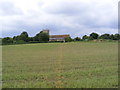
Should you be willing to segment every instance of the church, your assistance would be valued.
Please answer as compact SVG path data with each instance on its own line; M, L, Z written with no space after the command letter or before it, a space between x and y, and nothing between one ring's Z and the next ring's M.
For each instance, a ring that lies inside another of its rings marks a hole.
M57 41L60 42L58 41L62 42L60 41L65 42L65 38L69 38L71 36L69 34L59 35L49 35L49 30L43 30L40 32L47 33L49 36L49 42L53 42L51 41L55 42Z

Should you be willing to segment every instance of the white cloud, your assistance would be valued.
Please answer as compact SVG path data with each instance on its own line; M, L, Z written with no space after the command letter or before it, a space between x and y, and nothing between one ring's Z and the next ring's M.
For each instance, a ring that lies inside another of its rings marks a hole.
M72 36L81 36L85 34L88 34L94 31L94 32L103 33L117 33L117 22L118 16L117 18L118 12L117 13L118 4L118 0L72 0L1 0L0 3L0 26L1 30L3 30L3 36L10 36L15 35L15 33L21 32L24 30L25 30L31 34L32 36L36 34L40 30L44 28L46 28L50 29L51 34L69 34ZM10 35L9 34L9 33L14 33Z

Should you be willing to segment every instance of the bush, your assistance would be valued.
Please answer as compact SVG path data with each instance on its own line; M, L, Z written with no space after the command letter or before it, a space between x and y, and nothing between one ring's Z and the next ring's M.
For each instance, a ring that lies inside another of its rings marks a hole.
M67 37L66 39L65 37L65 42L69 42L73 41L71 37Z
M26 44L26 42L22 40L18 40L17 42L16 40L16 44Z
M13 43L13 39L9 37L6 37L2 39L2 43L3 45L12 44Z
M74 37L74 41L81 41L81 38L80 37L76 37L75 39Z

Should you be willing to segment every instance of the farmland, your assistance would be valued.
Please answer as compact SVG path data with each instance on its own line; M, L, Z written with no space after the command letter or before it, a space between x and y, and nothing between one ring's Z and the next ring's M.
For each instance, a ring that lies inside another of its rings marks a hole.
M117 42L72 42L70 43L43 43L33 44L13 45L9 45L3 46L2 66L3 72L2 71L3 77L2 75L3 83L3 88L114 88L118 86L118 47Z

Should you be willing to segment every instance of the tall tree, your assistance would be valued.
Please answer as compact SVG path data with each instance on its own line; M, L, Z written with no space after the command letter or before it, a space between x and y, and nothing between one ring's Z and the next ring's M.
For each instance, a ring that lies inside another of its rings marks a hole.
M34 38L35 41L44 42L48 42L49 40L49 35L47 33L41 32L37 34L36 35Z
M21 40L22 40L26 42L28 41L28 33L26 32L22 32L20 36Z
M49 40L49 35L46 33L40 33L39 36L39 41L44 42L48 42Z
M94 39L97 39L99 35L98 34L93 32L93 33L90 34L90 37Z

